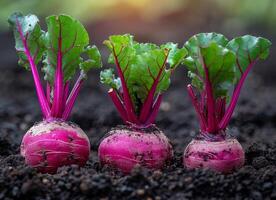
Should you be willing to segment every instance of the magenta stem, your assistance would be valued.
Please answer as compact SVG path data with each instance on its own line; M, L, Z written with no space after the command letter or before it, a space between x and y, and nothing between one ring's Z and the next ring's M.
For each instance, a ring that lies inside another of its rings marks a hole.
M83 82L84 76L82 73L77 80L66 102L66 104L65 109L62 115L62 119L67 120L69 116L70 115L75 102L80 90L81 86Z
M26 39L24 37L20 23L16 20L17 27L20 35L20 37L24 46L24 51L26 55L30 65L34 81L37 94L41 109L44 118L48 118L50 115L50 108L45 95L43 88L41 84L39 75L37 69L37 68L29 50Z
M240 80L237 85L233 93L231 100L227 109L224 116L219 124L219 129L225 130L228 125L232 116L234 110L238 100L241 90L241 89L248 74L254 65L257 61L256 59L254 62L250 63L248 67L246 69L242 75Z
M216 131L217 130L217 126L215 114L215 101L213 96L213 92L212 85L209 78L209 72L207 67L205 64L204 58L202 58L203 62L202 63L204 69L205 75L205 89L207 97L207 112L208 124L207 131L210 133L212 133Z
M63 97L63 88L64 90L63 81L62 60L62 47L61 28L61 24L59 30L58 46L57 65L56 71L55 73L54 92L53 107L52 105L51 115L54 117L61 117L62 113L63 105L62 107Z
M169 54L167 54L163 63L159 70L158 74L151 87L146 99L143 104L142 107L141 112L139 118L139 119L143 124L146 121L149 116L150 112L151 111L154 98L154 97L159 80L163 71L164 70L168 55Z
M51 97L51 86L49 82L47 82L46 85L46 95L49 106L50 108L52 106Z
M140 124L139 120L138 120L136 115L135 115L133 103L130 97L127 87L125 79L119 63L117 55L116 55L114 47L113 46L113 51L114 57L115 62L118 73L119 76L122 84L123 94L124 103L126 108L127 113L129 121L136 124Z
M216 103L216 107L217 121L220 121L224 115L225 111L226 99L225 97L223 98L218 98Z
M66 104L66 101L68 97L69 93L69 87L70 89L69 85L70 87L69 82L70 81L66 81L65 85L64 86L63 98L62 105L62 114L64 112Z
M115 89L110 89L108 93L112 100L115 106L124 122L125 124L128 120L129 122L126 110L123 105L121 100L118 95L116 91L113 90Z
M151 110L151 113L146 123L146 125L149 125L154 123L158 114L158 113L162 100L163 97L162 94L159 94L156 99L155 104L154 102L153 106Z
M188 93L192 101L192 103L194 107L196 112L199 119L200 125L202 131L205 131L207 126L206 120L204 116L202 111L198 102L198 100L192 88L192 86L190 83L187 87Z

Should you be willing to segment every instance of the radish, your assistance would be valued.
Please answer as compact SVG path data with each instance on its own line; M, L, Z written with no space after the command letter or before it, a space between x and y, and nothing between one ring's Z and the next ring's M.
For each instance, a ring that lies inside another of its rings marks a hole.
M19 64L26 68L31 70L38 98L43 116L43 121L36 124L27 132L23 138L21 146L21 154L25 159L26 163L44 173L55 173L59 167L72 164L84 165L88 159L90 151L90 143L87 136L77 125L67 121L72 110L74 104L87 73L92 67L101 67L101 58L98 49L94 46L89 46L89 36L82 24L78 21L66 15L50 16L46 18L47 32L42 31L38 23L39 21L35 15L30 15L24 16L19 13L14 13L9 19L9 23L13 29L16 43L15 47L19 58ZM43 66L44 78L46 81L46 95L41 83L38 71L37 66L43 59ZM79 68L80 74L70 93L70 81ZM87 59L81 58L84 54Z
M217 172L228 173L241 167L244 163L244 152L242 147L236 139L232 137L227 128L240 94L242 86L249 72L258 60L263 60L267 58L269 54L270 41L264 38L247 35L235 38L230 41L221 34L211 33L200 33L190 38L184 45L188 51L188 55L183 62L189 70L188 75L192 80L192 84L189 84L187 88L200 123L200 128L199 135L189 144L184 152L183 163L187 168L208 168ZM234 89L231 98L228 96L233 85ZM197 93L192 89L196 87ZM228 99L230 100L227 106Z
M101 72L101 82L108 85L111 88L108 93L126 126L120 126L110 131L100 144L98 153L101 164L109 166L124 173L128 173L137 165L151 169L160 169L173 157L173 151L169 140L154 124L162 99L163 92L168 89L172 72L179 64L183 59L186 54L186 48L178 49L176 44L169 43L159 46L147 43L138 43L133 40L133 36L128 34L124 35L115 35L110 37L104 43L108 48L111 53L108 61L115 64L118 75L116 78L113 69L107 69Z

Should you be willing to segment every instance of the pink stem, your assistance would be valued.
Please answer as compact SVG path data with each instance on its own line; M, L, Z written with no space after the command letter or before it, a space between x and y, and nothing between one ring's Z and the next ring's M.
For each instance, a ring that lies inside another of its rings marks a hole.
M61 26L60 24L58 43L58 49L57 62L57 66L55 75L54 92L53 107L52 105L51 115L54 117L61 117L62 113L63 105L62 107L63 95L63 91L64 87L63 84L63 80L62 61L62 45L61 30Z
M149 125L154 123L156 119L162 100L162 96L163 98L162 94L159 94L157 97L155 102L152 108L151 113L148 119L147 120L146 125Z
M155 92L159 82L160 77L165 67L166 62L167 60L168 54L167 54L161 68L160 69L156 78L153 83L145 101L143 104L141 111L141 113L139 117L139 119L141 122L145 122L146 121L151 110L154 98Z
M241 89L246 78L248 74L254 65L257 61L256 59L255 61L249 64L249 65L242 75L240 80L237 85L233 93L231 100L224 116L219 124L219 129L223 130L227 127L229 123L234 110L238 100L241 90Z
M64 86L63 100L62 103L62 111L63 113L66 105L66 101L68 97L69 92L69 88L70 84L69 86L69 81L67 81Z
M137 117L134 112L134 108L133 103L130 97L127 87L123 72L122 72L117 56L115 52L114 48L113 46L113 51L114 57L115 62L118 73L119 76L122 84L123 94L124 103L126 108L127 113L129 121L130 121L136 124L140 124L139 119L138 121Z
M62 115L62 119L67 120L69 116L70 115L73 108L75 102L80 90L81 86L83 82L84 76L82 73L77 80L68 98L66 102L66 105L64 111Z
M51 97L51 86L49 82L47 82L46 87L46 95L49 106L50 108L52 106Z
M50 108L45 95L43 88L41 84L39 75L37 69L37 68L29 50L27 43L27 42L24 37L20 23L16 20L17 27L20 35L20 37L24 46L25 52L26 55L30 65L33 77L38 98L40 105L44 118L48 118L50 115Z
M188 93L192 101L192 103L196 111L197 115L199 119L200 125L202 131L205 131L207 126L206 120L201 109L200 108L200 104L199 106L198 100L192 88L191 84L190 83L187 87Z
M113 90L115 89L110 89L108 93L111 98L113 102L121 117L125 123L128 121L128 117L125 109L122 103L122 102L118 96L117 92L115 91Z
M212 85L209 78L209 72L207 67L205 64L204 58L202 58L203 60L202 64L205 72L205 89L207 96L207 112L208 124L207 131L210 133L212 133L216 131L217 127L216 119L215 114L215 101L213 96L213 92Z
M221 98L217 99L216 108L217 112L216 110L217 116L217 121L220 121L224 115L225 111L226 99L225 97L223 98Z

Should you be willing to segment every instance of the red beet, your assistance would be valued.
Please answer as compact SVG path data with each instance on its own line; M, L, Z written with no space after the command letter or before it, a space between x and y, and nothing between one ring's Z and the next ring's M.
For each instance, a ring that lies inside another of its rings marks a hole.
M42 31L40 27L38 18L34 15L30 15L24 16L19 13L14 13L9 19L9 23L13 29L16 43L15 47L17 51L19 59L19 64L30 70L32 73L37 94L43 116L43 121L33 126L26 134L23 139L21 147L21 153L27 164L45 173L55 173L58 168L65 165L76 164L80 166L84 165L88 159L90 150L90 144L86 135L77 125L67 122L81 87L87 76L87 72L92 68L97 67L101 67L101 58L98 50L96 46L89 46L89 35L81 23L67 15L50 16L46 18L47 31ZM37 65L40 61L43 66L44 78L46 82L44 90L38 71ZM74 76L77 71L81 71L74 85L70 87L70 81Z
M27 164L37 169L42 172L55 173L58 168L65 165L76 164L80 166L84 165L88 159L90 151L90 144L88 138L84 132L75 124L63 121L42 121L30 128L23 138L21 146L21 154L25 159Z
M170 161L173 155L172 147L167 137L163 133L162 131L156 129L151 131L143 131L139 130L122 128L117 128L112 130L108 134L108 136L104 138L99 147L99 157L101 164L105 165L106 164L119 170L125 173L129 173L134 167L139 165L151 169L159 169L163 167L166 162Z
M179 65L186 54L186 50L173 43L169 43L159 46L149 43L141 43L134 41L133 36L126 34L124 35L114 35L109 37L109 39L104 41L110 52L109 61L115 64L118 77L114 74L114 69L108 69L101 72L101 82L109 86L110 88L108 93L112 100L122 119L128 128L119 128L112 130L99 146L99 159L103 165L108 165L127 173L131 171L135 165L140 165L152 169L161 169L169 159L172 158L172 149L168 139L162 132L156 129L154 124L162 101L163 93L168 89L170 82L170 77L176 67Z
M183 160L183 164L189 169L196 168L206 168L214 170L219 172L228 173L233 171L243 166L244 162L244 152L242 147L236 139L232 138L227 138L229 139L217 140L214 141L205 139L196 139L192 140L186 148L184 152Z
M258 60L264 60L269 54L269 49L271 42L264 38L247 35L235 38L230 41L221 34L213 33L200 33L190 38L184 45L188 51L188 55L183 62L189 70L188 74L192 81L187 87L189 95L198 117L200 126L200 139L194 139L188 146L184 152L184 157L183 164L188 168L206 168L220 172L227 173L239 168L244 164L244 152L241 146L237 140L233 138L229 138L225 133L238 100L244 82L249 73Z

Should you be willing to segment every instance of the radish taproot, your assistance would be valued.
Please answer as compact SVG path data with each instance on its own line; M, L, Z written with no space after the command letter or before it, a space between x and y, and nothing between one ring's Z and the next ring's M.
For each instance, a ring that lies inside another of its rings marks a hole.
M179 49L176 44L170 43L159 46L148 43L139 43L133 40L133 36L127 34L123 35L117 35L111 36L104 43L108 48L111 53L109 57L109 62L115 64L118 76L115 76L113 69L107 69L101 72L101 82L110 87L109 94L114 104L126 126L120 126L110 131L100 144L98 153L101 164L106 165L123 172L128 173L137 165L151 169L160 169L173 157L173 151L169 140L154 124L162 99L163 92L167 90L169 86L171 73L181 62L187 53L185 48Z
M187 86L189 96L190 96L198 117L200 124L200 128L199 135L189 144L184 152L183 163L187 168L208 168L215 171L227 173L239 168L244 164L244 151L238 141L232 136L227 128L240 94L242 86L249 72L258 60L263 60L267 58L269 54L270 41L264 38L247 35L235 38L230 41L221 34L213 33L201 33L192 37L186 42L184 46L188 51L188 55L183 62L188 69L188 76L192 79L192 83ZM229 93L234 86L232 95ZM196 88L196 93L193 88ZM228 105L228 99L230 100Z
M23 138L21 146L21 154L25 159L26 163L42 172L49 173L55 173L58 168L65 165L76 164L83 166L88 159L90 151L90 143L87 136L77 125L67 121L87 73L92 68L97 67L101 67L101 58L98 49L94 46L89 46L89 36L82 24L78 21L66 15L50 16L46 18L47 33L40 29L38 18L34 15L30 15L24 16L19 13L15 13L9 18L9 22L13 30L16 44L15 46L19 59L19 65L31 70L38 98L43 116L43 121L36 124L27 132ZM37 67L41 61L43 65L42 70L45 75L46 86L45 93L41 82ZM70 81L79 69L80 73L70 93ZM83 54L86 59L82 58Z

